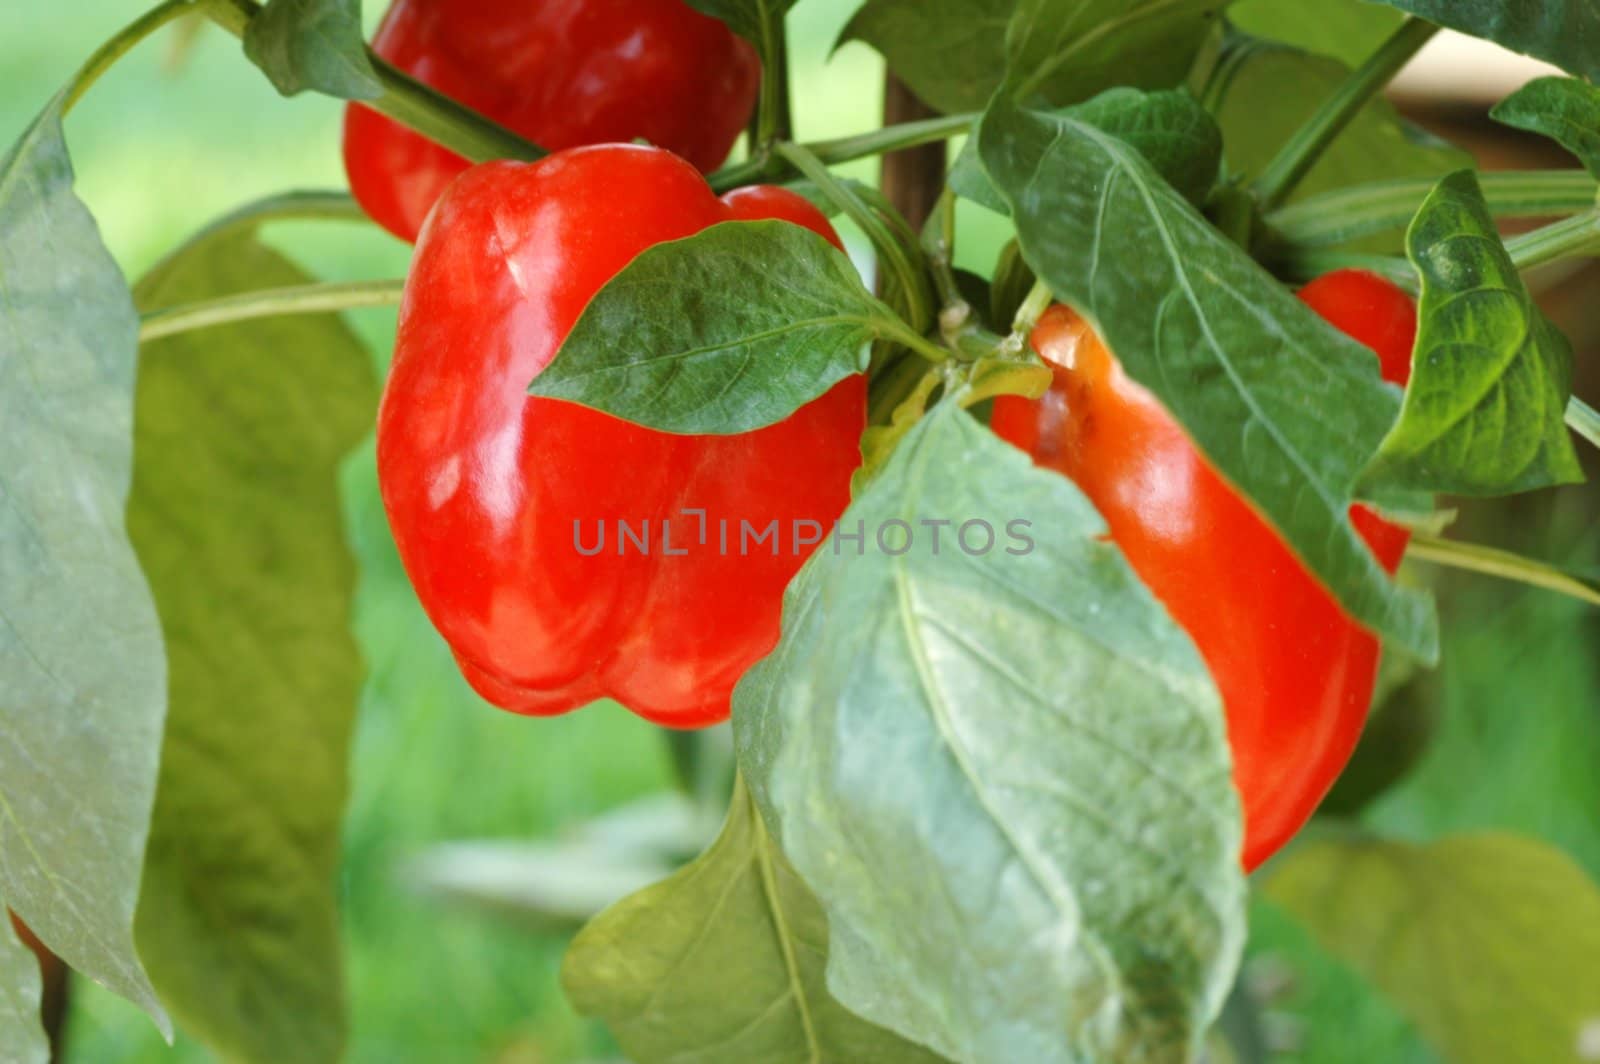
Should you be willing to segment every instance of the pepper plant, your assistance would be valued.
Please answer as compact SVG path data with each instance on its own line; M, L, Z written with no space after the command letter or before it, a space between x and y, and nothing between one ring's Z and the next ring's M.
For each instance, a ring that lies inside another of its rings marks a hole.
M369 49L357 0L164 0L92 54L0 162L0 898L18 923L0 922L0 1058L46 1061L40 982L63 962L232 1061L337 1060L344 1042L335 885L348 732L363 674L347 622L353 579L334 488L337 464L376 425L378 473L400 556L429 617L487 703L537 717L611 697L653 722L726 820L705 853L597 914L574 939L562 976L569 998L635 1061L1083 1062L1266 1059L1240 973L1249 892L1268 895L1389 998L1449 1061L1600 1060L1600 891L1568 856L1513 834L1385 838L1355 814L1407 767L1376 726L1358 754L1384 655L1402 667L1447 670L1424 574L1445 565L1600 605L1593 576L1451 535L1453 515L1496 495L1583 490L1582 449L1600 447L1600 415L1573 393L1573 353L1524 280L1536 266L1600 255L1600 10L1499 0L865 0L843 35L879 50L914 116L837 140L807 140L791 116L785 18L798 1L397 0ZM124 52L179 18L221 26L285 96L310 91L349 100L344 155L354 193L287 191L217 219L130 286L75 191L62 120ZM1442 26L1486 38L1562 67L1498 104L1495 120L1559 142L1585 169L1479 173L1464 152L1404 122L1380 91ZM418 245L408 278L322 283L259 237L282 220L381 226ZM383 397L340 310L398 306L399 336ZM1004 217L1011 243L984 274L955 267L958 211ZM731 720L736 768L722 777L687 730ZM914 160L875 188L834 170L877 155ZM839 228L871 245L868 280L845 257Z

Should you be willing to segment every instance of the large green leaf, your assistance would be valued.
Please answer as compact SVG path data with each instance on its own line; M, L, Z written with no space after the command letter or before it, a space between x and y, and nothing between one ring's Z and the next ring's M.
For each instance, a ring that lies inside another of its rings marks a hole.
M1090 320L1130 375L1157 395L1226 477L1241 488L1356 619L1427 660L1437 653L1436 622L1427 598L1394 585L1350 525L1347 514L1356 480L1396 415L1397 395L1379 380L1377 363L1369 353L1325 324L1166 184L1133 148L1085 123L1067 117L1016 111L1000 102L980 126L980 147L986 168L1011 205L1024 255L1055 294Z
M1315 0L1310 5L1304 0L1238 0L1227 7L1228 23L1249 34L1272 39L1305 51L1334 58L1352 69L1371 56L1403 22L1404 14L1368 0Z
M1063 109L1063 114L1099 128L1136 148L1160 175L1192 202L1202 202L1217 180L1222 150L1221 132L1212 117L1191 94L1177 89L1147 93L1131 88L1113 88L1083 103ZM957 193L992 210L1004 213L1009 209L982 169L975 136L968 139L950 172L950 185Z
M576 402L657 430L685 433L740 433L777 423L845 377L866 369L870 341L905 333L908 327L866 290L849 259L815 233L784 221L725 222L688 238L654 246L637 257L594 297L556 355L529 387L532 395Z
M1222 129L1227 163L1232 171L1247 176L1259 175L1298 128L1322 105L1348 75L1348 68L1336 60L1308 54L1295 48L1241 35L1230 37L1207 90L1207 99ZM1369 101L1296 187L1293 201L1354 184L1407 177L1437 178L1471 163L1471 157L1406 123L1390 103L1380 96ZM1386 239L1381 236L1361 246L1378 252L1399 248L1398 232Z
M1442 26L1497 43L1511 50L1536 57L1591 80L1600 79L1600 7L1592 0L1377 0Z
M1572 354L1569 342L1537 306L1500 239L1473 172L1465 169L1444 179L1424 203L1408 233L1408 252L1422 279L1414 371L1399 418L1365 476L1368 482L1386 487L1469 495L1499 495L1582 480L1582 471L1563 419L1571 388Z
M9 1064L48 1064L50 1049L40 1021L42 982L38 960L33 952L19 940L2 905L0 905L0 1048L0 1056Z
M1058 105L1076 103L1112 86L1167 87L1182 83L1226 0L1018 0L1007 34L1009 65L1007 80L1013 98L1026 102L1041 100Z
M1363 839L1320 841L1299 846L1274 865L1266 894L1300 918L1323 945L1378 985L1453 1064L1503 1064L1508 1061L1576 1062L1593 1057L1580 1047L1593 1044L1600 1011L1600 891L1569 858L1542 843L1508 834L1453 836L1430 845Z
M575 938L563 968L563 983L579 1011L605 1019L630 1059L642 1064L672 1061L676 1064L814 1064L821 1061L934 1064L942 1058L850 1013L830 995L824 982L829 943L823 910L771 840L743 784L739 784L721 837L694 863L602 913Z
M0 161L0 678L0 897L71 966L142 1006L165 1029L167 1021L135 952L132 927L156 777L165 705L164 655L157 615L124 528L123 511L130 475L137 320L128 289L85 206L74 195L58 96Z
M264 9L251 19L244 33L244 53L264 71L281 94L290 95L309 90L342 98L363 100L378 98L383 92L368 55L362 34L360 0L269 0Z
M862 40L883 54L889 68L931 107L950 113L981 109L1004 77L1006 31L1017 0L869 0L842 31L841 40Z
M1504 124L1551 137L1577 156L1591 174L1600 177L1600 88L1575 78L1548 77L1534 80L1499 103L1491 112L1491 117Z
M734 694L734 725L740 765L785 854L821 901L831 927L828 987L847 1008L963 1062L1171 1061L1194 1049L1231 985L1243 934L1240 814L1217 695L1197 653L1106 540L1100 517L1067 479L1038 469L966 414L955 397L918 423L787 592L780 647L748 673Z
M336 1061L345 1037L336 884L349 738L364 671L348 624L355 570L344 538L337 484L338 463L370 428L377 402L370 357L337 316L278 318L181 334L145 345L138 378L134 483L128 525L154 590L171 657L169 718L137 926L138 940L155 982L185 1028L230 1061ZM135 298L144 310L308 280L300 270L255 240L249 228L218 231L157 268L138 285Z

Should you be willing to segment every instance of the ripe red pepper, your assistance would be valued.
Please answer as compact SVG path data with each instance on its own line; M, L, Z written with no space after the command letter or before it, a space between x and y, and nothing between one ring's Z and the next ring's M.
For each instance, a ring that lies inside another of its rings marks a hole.
M652 431L578 405L525 395L596 292L642 250L725 221L782 218L840 242L827 220L804 199L776 187L747 188L718 200L693 166L658 148L608 145L569 150L533 164L495 162L469 170L442 197L416 250L402 305L396 352L378 420L378 465L383 498L404 564L431 619L450 644L467 678L486 699L511 711L541 715L562 713L609 695L650 720L684 728L726 720L734 683L778 641L781 594L810 551L800 540L820 537L845 508L866 417L866 379L852 375L778 425L734 436L685 436ZM742 552L742 521L761 533L776 519L779 537ZM603 552L587 557L603 521L608 535ZM651 539L647 554L636 537L648 520ZM618 521L626 521L635 539L623 539ZM728 548L722 549L722 521L729 522Z
M1040 401L1008 396L995 402L993 429L1044 466L1069 476L1097 507L1133 568L1195 642L1222 695L1246 826L1243 863L1252 870L1283 845L1303 825L1346 764L1362 730L1373 694L1380 642L1351 619L1243 497L1222 479L1156 398L1128 377L1088 324L1066 307L1055 306L1042 318L1033 335L1033 346L1054 369L1054 384ZM1385 380L1405 384L1416 330L1416 311L1406 294L1375 275L1343 270L1323 277L1302 291L1301 298L1330 323L1377 352ZM1351 519L1379 561L1393 572L1410 538L1406 531L1355 505Z
M672 0L394 0L373 41L373 50L402 70L550 150L640 138L679 154L707 172L721 164L750 118L759 88L760 66L755 50L719 21ZM344 156L352 192L369 215L403 240L414 241L431 206L451 180L470 166L464 159L365 107L351 104L345 117Z

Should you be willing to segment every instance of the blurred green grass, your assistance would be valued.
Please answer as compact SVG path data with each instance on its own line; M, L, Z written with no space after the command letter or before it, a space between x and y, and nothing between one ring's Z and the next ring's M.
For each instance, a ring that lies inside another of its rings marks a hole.
M405 583L378 502L370 446L350 458L343 480L351 538L363 566L355 623L372 671L360 711L340 889L347 940L354 1062L566 1062L607 1053L605 1033L571 1014L555 983L563 942L428 902L396 879L397 863L430 843L461 838L535 837L668 785L670 772L659 734L613 706L550 721L526 721L492 711L467 690ZM1594 653L1600 634L1595 615L1550 596L1448 581L1442 738L1413 777L1372 811L1375 824L1421 839L1445 830L1498 826L1526 831L1562 845L1600 876L1600 684ZM81 187L119 261L131 276L210 219L245 201L289 188L340 187L339 104L316 97L283 101L220 32L207 32L179 69L168 68L170 32L145 45L102 81L67 123ZM1401 1019L1348 972L1330 963L1283 915L1259 905L1252 956L1293 973L1293 985L1278 1006L1298 1028L1302 1050L1283 1058L1309 1064L1365 1060L1420 1062L1432 1059ZM0 7L0 136L10 141L98 43L143 8L130 0L79 0L69 8L15 3ZM797 124L806 140L851 133L877 124L881 62L853 44L828 63L830 44L858 0L805 0L793 14ZM183 1039L169 1051L142 1015L96 988L81 985L70 1030L70 1060L96 1064L209 1060L207 1053ZM400 276L408 250L371 227L292 225L273 229L272 240L329 280ZM1555 511L1505 509L1487 538L1504 527L1551 527L1529 551L1570 560L1596 556L1591 494L1564 493ZM963 213L959 259L986 272L1005 234L994 218L974 209ZM382 367L392 335L392 312L352 315ZM861 162L846 171L870 179L874 164Z

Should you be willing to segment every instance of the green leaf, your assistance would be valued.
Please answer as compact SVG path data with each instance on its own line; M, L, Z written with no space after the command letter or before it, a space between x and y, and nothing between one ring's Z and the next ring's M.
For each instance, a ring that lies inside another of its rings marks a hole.
M846 377L866 369L869 342L908 330L888 307L867 292L849 259L814 232L785 221L724 222L685 239L659 244L643 252L596 294L550 364L530 384L531 395L575 402L662 432L736 434L775 424Z
M1038 99L1057 106L1082 101L1109 87L1165 88L1182 83L1226 0L1018 0L1007 34L1008 65L1007 84L1012 99L1028 104Z
M936 1064L942 1058L854 1016L829 995L825 979L828 945L826 919L820 906L772 842L743 785L738 784L723 833L704 855L666 880L618 903L585 928L574 940L563 969L563 984L577 1010L605 1020L630 1059L643 1064L670 1061L698 1064L806 1064L829 1061L881 1064Z
M0 897L70 966L136 1003L166 1031L168 1023L135 951L132 927L156 777L166 699L164 654L156 611L124 529L123 512L130 475L137 320L128 289L85 206L75 197L58 96L0 161L0 619L0 736Z
M928 105L947 114L981 109L1001 82L1005 71L1006 33L1017 0L869 0L845 27L839 42L859 39L883 54L889 68Z
M778 31L788 11L793 7L796 0L686 0L690 7L724 22L736 33L755 44L764 63L770 62L779 37Z
M1227 8L1227 20L1233 26L1253 36L1269 38L1307 52L1330 57L1353 69L1361 64L1391 36L1405 18L1403 14L1368 0L1315 0L1314 12L1303 0L1238 0ZM1291 83L1283 83L1298 94L1299 88Z
M1600 8L1591 0L1377 0L1382 3L1444 27L1498 43L1508 49L1538 58L1591 80L1600 79Z
M244 50L248 58L264 71L281 94L287 96L310 90L345 99L372 100L384 94L366 50L361 23L360 0L271 0L251 19L244 33Z
M1202 202L1217 180L1222 151L1221 133L1212 117L1190 94L1179 89L1146 93L1130 88L1115 88L1057 113L1086 123L1120 139L1138 150L1162 177L1193 202ZM949 183L958 194L992 210L1006 214L1009 208L982 168L976 136L967 140L951 171Z
M1574 78L1547 77L1534 80L1499 103L1491 112L1491 118L1509 126L1550 137L1577 156L1591 174L1600 177L1600 88Z
M154 981L186 1029L230 1061L335 1061L345 1038L336 881L349 740L364 670L348 625L355 572L343 531L336 474L342 458L370 428L377 401L368 353L337 316L283 317L180 334L145 345L138 376L134 484L128 508L129 529L151 581L171 655L169 720L136 929ZM153 270L136 289L143 310L309 280L303 272L259 242L248 225L219 230Z
M828 987L847 1008L963 1062L1171 1061L1195 1049L1232 982L1244 929L1240 815L1218 697L1194 649L1105 538L1103 522L1069 480L1032 464L961 410L959 392L925 416L790 587L779 648L749 671L735 692L733 719L740 765L785 854L822 902L832 928ZM996 535L992 551L978 526L974 522L987 520Z
M1023 254L1056 295L1090 320L1128 373L1163 402L1222 473L1248 496L1355 619L1428 661L1438 652L1436 623L1429 600L1392 582L1348 522L1354 483L1394 418L1398 401L1369 352L1327 325L1209 223L1155 173L1136 151L1084 122L1011 110L1001 101L979 128L984 166L1013 206Z
M1350 69L1340 62L1260 39L1239 35L1230 37L1206 93L1222 132L1229 170L1248 176L1260 175L1282 147L1348 76ZM1291 202L1363 182L1414 177L1436 178L1472 163L1469 155L1404 122L1390 102L1379 96L1369 101L1298 185ZM1397 233L1358 244L1358 250L1389 251L1399 248Z
M1266 884L1267 896L1297 915L1325 947L1378 985L1453 1064L1502 1064L1508 1060L1580 1062L1600 1019L1600 891L1568 857L1542 843L1505 833L1453 836L1427 846L1365 838L1304 843L1279 860Z
M1572 354L1569 342L1536 305L1500 239L1473 171L1464 170L1445 178L1423 204L1408 234L1408 252L1422 279L1418 335L1412 379L1400 416L1364 477L1367 483L1386 487L1467 495L1500 495L1582 480L1582 471L1563 419L1571 388Z
M2 905L0 905L0 1046L4 1046L4 1059L10 1064L49 1064L50 1049L40 1021L42 982L38 961L34 953L19 940Z

